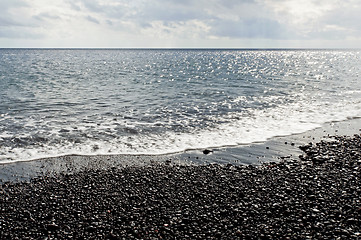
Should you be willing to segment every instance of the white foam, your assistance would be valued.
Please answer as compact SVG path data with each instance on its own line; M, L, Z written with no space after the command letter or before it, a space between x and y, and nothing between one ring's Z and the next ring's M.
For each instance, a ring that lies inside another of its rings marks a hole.
M218 124L211 128L203 129L196 129L192 132L186 133L173 132L169 131L161 134L148 134L150 135L139 134L131 136L121 136L108 140L90 139L90 132L85 142L76 144L64 141L56 145L48 146L29 146L25 148L21 148L0 147L0 163L29 160L50 157L74 154L83 155L130 154L163 154L179 152L189 149L199 149L212 147L235 146L242 144L248 144L256 142L261 142L273 137L301 133L319 127L325 122L345 120L354 117L361 117L361 99L351 99L333 103L331 102L325 103L307 101L284 105L278 107L265 110L255 110L248 112L246 117L244 113L232 113L219 121L227 123ZM100 126L97 130L106 129L110 129L116 126L109 125L105 126ZM8 134L3 133L1 137L8 136Z

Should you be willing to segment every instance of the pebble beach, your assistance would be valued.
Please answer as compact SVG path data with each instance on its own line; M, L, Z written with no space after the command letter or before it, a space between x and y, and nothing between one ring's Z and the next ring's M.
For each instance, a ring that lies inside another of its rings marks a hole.
M0 185L0 239L359 239L361 235L361 190L360 186L361 168L361 135L355 135L351 137L335 137L330 141L306 144L300 147L304 153L297 158L278 162L265 163L259 166L245 165L236 166L229 164L180 165L170 161L139 166L113 167L106 169L90 169L72 173L63 173L39 176L28 181L6 182Z

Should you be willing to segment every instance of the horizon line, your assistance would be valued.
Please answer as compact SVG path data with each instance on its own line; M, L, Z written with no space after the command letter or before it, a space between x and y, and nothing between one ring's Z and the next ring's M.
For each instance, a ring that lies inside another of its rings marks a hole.
M104 48L98 47L100 48L87 47L83 48L79 47L43 47L45 48L39 47L0 47L0 50L12 50L10 49L18 50L16 49L23 50L230 50L228 51L235 50L250 50L248 51L255 50L253 51L260 50L314 50L361 50L361 48L293 48L289 47L283 48L271 48L273 47L265 48L183 48L179 47L169 48L145 48L141 47L127 48L111 48L113 47L108 48Z

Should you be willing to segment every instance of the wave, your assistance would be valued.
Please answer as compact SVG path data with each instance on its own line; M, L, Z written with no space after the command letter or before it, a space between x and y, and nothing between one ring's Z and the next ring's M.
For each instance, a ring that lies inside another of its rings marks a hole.
M93 131L100 135L96 137L90 135L79 141L69 138L57 141L53 139L31 136L13 138L7 134L0 135L0 141L5 142L9 141L17 142L17 147L1 145L0 150L0 163L32 160L67 155L107 155L112 154L149 155L158 155L175 153L187 150L233 146L262 142L277 136L285 136L305 132L320 127L326 122L343 121L348 119L361 117L361 100L352 100L352 102L328 103L323 104L303 102L288 104L268 109L252 109L246 117L241 113L232 112L225 117L218 119L219 124L207 128L199 129L195 128L191 131L187 132L166 131L161 133L143 133L133 130L137 133L108 138L104 136L105 132L101 125ZM67 131L58 131L65 135L70 133ZM36 144L26 144L34 140Z

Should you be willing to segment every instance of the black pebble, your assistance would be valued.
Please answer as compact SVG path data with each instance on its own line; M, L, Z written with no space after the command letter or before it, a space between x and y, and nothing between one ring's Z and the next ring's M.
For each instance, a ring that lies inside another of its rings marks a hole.
M207 155L208 154L213 152L213 150L205 149L204 151L203 149L203 154Z

